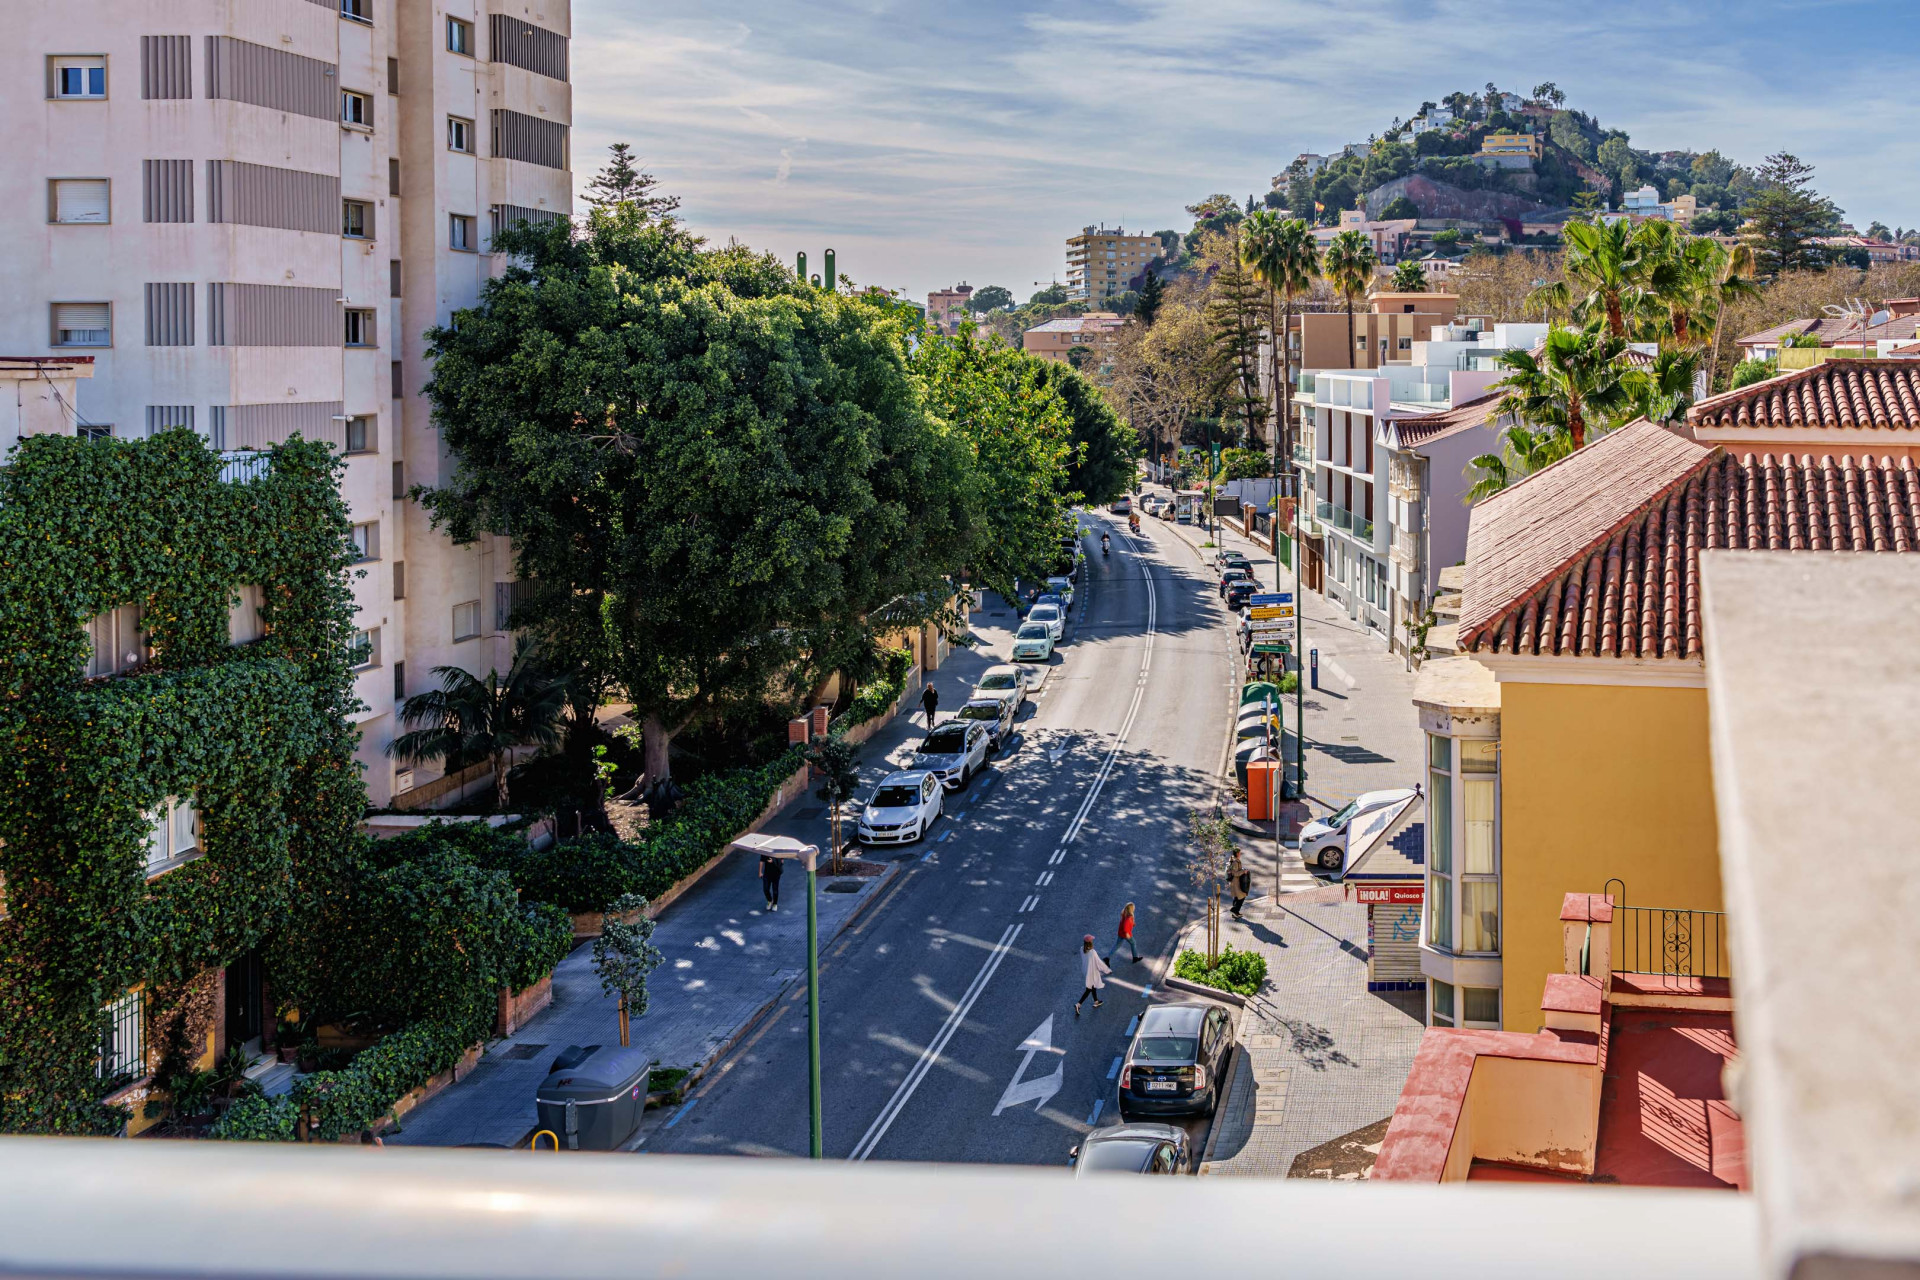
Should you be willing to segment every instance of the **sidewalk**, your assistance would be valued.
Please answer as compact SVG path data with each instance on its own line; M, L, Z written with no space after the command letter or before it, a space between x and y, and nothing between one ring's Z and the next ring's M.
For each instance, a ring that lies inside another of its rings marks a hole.
M631 1038L664 1068L687 1068L697 1078L766 1010L805 979L805 872L791 869L783 879L779 912L765 911L755 858L732 853L659 917L652 941L665 958L649 979L650 1008L631 1025ZM602 993L591 966L591 943L573 949L553 974L554 1002L514 1035L494 1042L471 1073L409 1113L388 1142L400 1145L520 1144L536 1126L534 1095L555 1056L570 1044L618 1044L616 1002ZM979 674L1009 648L1012 610L989 594L986 608L971 618L982 644L957 648L930 678L947 713L962 705ZM867 851L867 861L891 863L880 876L820 876L818 916L822 947L886 890L903 863L919 859L930 845ZM918 683L910 683L900 712L860 748L862 791L908 757L926 730L919 714ZM828 836L826 807L808 790L787 805L760 829L826 846Z
M1281 896L1275 901L1272 838L1243 833L1240 843L1255 884L1242 921L1223 918L1222 941L1238 949L1259 951L1268 959L1268 983L1241 1013L1240 1038L1244 1051L1219 1115L1213 1157L1201 1172L1218 1175L1286 1177L1300 1154L1387 1117L1399 1096L1423 1031L1421 994L1366 991L1367 908L1346 902L1339 885L1327 885L1305 869L1293 847L1281 850ZM1320 650L1320 688L1305 691L1307 803L1288 806L1293 833L1307 815L1324 816L1363 791L1413 784L1421 779L1423 743L1411 699L1414 677L1379 641L1318 592L1304 591L1301 602L1306 647ZM1273 556L1231 528L1216 531L1227 547L1247 553L1261 582L1272 582ZM1205 531L1171 525L1199 554Z

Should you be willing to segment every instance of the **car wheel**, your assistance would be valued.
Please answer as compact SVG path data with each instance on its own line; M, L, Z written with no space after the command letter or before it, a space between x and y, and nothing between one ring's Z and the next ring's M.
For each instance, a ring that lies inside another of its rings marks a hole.
M1322 869L1330 871L1338 870L1342 861L1339 846L1324 846L1320 853L1319 864Z

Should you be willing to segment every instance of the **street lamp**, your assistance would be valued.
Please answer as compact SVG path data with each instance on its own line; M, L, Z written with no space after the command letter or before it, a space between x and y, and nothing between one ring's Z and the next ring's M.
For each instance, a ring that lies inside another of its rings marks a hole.
M807 871L807 918L810 1158L822 1159L822 1120L817 909L817 865L820 852L817 847L789 837L752 833L732 841L729 847L759 856L799 860Z

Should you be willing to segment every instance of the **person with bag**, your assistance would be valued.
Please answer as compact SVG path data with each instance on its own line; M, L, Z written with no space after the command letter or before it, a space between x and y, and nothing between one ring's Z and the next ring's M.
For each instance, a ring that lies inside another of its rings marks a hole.
M1232 856L1228 870L1229 887L1232 895L1231 914L1237 919L1242 918L1242 908L1250 892L1251 884L1251 874L1243 864L1240 851L1236 848Z
M1097 952L1093 935L1089 934L1083 937L1083 953L1085 990L1074 1006L1075 1017L1080 1017L1082 1003L1091 998L1096 1009L1103 1006L1098 994L1104 986L1104 975L1110 972L1110 968Z

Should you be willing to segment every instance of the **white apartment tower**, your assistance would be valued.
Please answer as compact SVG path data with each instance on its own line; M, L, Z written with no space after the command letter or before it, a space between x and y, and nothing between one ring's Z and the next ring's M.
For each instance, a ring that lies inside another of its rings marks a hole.
M510 551L503 538L457 548L432 528L408 486L442 482L451 466L420 391L429 376L422 333L477 300L482 281L502 267L489 242L501 224L566 216L571 212L569 45L571 0L23 0L11 6L0 90L9 120L0 194L0 289L11 302L0 322L0 358L91 355L93 374L76 382L73 431L131 437L186 424L224 451L259 449L296 433L332 442L346 457L343 487L365 560L354 586L366 662L357 683L367 786L376 805L438 770L403 771L385 756L397 699L427 687L438 664L484 673L510 661L505 613L514 597Z

